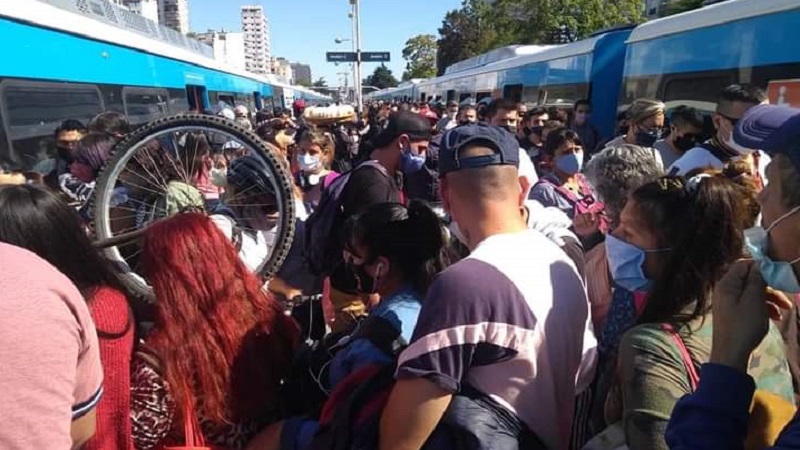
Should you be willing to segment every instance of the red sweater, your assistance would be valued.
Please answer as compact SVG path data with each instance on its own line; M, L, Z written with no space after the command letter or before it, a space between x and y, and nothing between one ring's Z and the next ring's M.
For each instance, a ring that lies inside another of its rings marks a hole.
M125 295L116 289L104 286L99 288L88 301L90 312L96 326L100 347L100 356L104 374L104 392L97 408L97 419L96 434L86 445L86 450L134 450L131 434L130 409L130 372L135 326Z

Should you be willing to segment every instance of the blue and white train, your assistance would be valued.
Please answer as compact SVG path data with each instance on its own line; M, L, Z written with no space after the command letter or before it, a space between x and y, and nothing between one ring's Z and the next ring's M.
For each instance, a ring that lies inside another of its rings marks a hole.
M609 136L613 133L617 111L638 98L659 98L669 106L688 104L707 112L713 111L717 93L731 83L751 83L768 89L771 102L789 104L800 107L800 28L800 0L729 0L686 13L648 22L636 27L624 27L600 32L586 40L558 46L516 46L499 49L452 65L443 76L369 94L370 99L426 101L479 101L484 98L506 97L532 105L570 105L579 99L589 98L595 107L594 121L603 134Z
M0 50L0 167L16 170L28 170L53 151L53 131L65 119L88 120L100 112L117 111L126 114L135 126L162 116L193 110L205 110L223 104L248 106L249 110L277 107L289 107L295 99L304 99L308 104L329 101L328 97L306 89L277 82L272 76L260 76L227 68L212 57L210 48L103 0L27 0L23 1L0 1L0 31L4 44Z

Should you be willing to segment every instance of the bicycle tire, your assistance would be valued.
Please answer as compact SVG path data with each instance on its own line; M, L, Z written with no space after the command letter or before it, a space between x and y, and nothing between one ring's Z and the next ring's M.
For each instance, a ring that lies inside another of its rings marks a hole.
M97 240L105 240L112 236L109 212L114 185L119 174L143 143L172 130L193 129L201 128L226 134L238 140L264 162L274 177L280 216L277 234L271 254L257 273L265 281L278 271L288 255L295 234L295 207L292 176L289 174L287 165L282 164L270 146L252 132L225 118L195 114L182 114L155 120L135 130L114 147L108 161L99 174L93 195L95 204L95 234ZM149 297L153 292L141 276L132 271L122 271L121 280L134 294ZM113 261L128 266L116 245L102 250L106 256Z

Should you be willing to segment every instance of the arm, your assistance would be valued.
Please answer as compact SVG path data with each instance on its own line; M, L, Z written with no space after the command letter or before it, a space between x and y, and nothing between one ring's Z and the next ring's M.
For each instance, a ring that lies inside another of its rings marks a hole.
M666 431L665 438L670 450L738 450L743 449L746 436L750 405L755 391L755 384L752 378L744 372L724 365L710 363L701 366L701 382L696 392L681 399L674 409Z
M620 384L622 392L624 429L628 447L632 450L667 450L664 435L672 410L679 399L691 391L687 374L677 346L666 333L651 325L633 329L624 336L619 347Z
M393 389L381 418L380 431L380 450L417 450L421 448L432 433L446 410L452 398L452 394L434 383L423 378L399 380Z
M73 449L77 449L82 448L85 443L92 437L93 437L96 431L96 408L93 408L80 418L73 420L70 430L73 445L72 446Z

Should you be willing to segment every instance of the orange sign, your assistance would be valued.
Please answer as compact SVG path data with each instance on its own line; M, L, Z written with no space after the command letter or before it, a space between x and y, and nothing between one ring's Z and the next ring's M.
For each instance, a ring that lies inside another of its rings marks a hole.
M769 82L768 87L768 96L770 104L775 105L792 106L790 107L800 108L800 79L793 79L791 80L774 80Z

